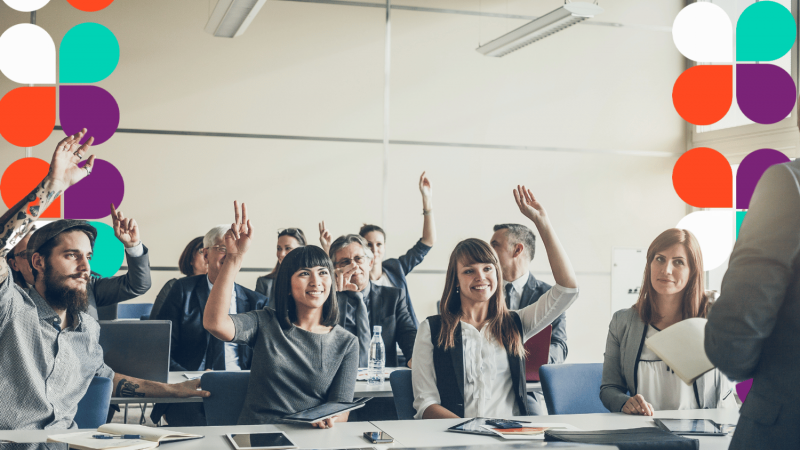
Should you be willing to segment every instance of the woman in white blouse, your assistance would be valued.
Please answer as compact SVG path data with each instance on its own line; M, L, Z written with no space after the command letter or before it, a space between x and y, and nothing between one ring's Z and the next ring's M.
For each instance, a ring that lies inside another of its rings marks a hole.
M520 211L534 223L545 247L556 284L535 303L517 312L507 310L501 285L502 275L496 254L486 242L478 239L468 239L459 243L451 255L446 277L446 283L440 306L440 315L430 317L420 324L414 347L413 381L415 418L506 417L527 414L524 366L524 342L552 322L576 300L578 291L574 270L553 229L545 210L528 189L519 186L513 193Z
M659 357L643 344L645 339L684 319L707 316L713 298L704 289L704 277L702 255L698 242L689 230L673 228L661 233L649 247L642 285L637 302L632 308L616 311L610 323L606 347L600 396L604 406L613 412L621 411L628 414L653 415L653 411L731 407L736 405L729 380L716 369L706 373L691 385L686 385Z

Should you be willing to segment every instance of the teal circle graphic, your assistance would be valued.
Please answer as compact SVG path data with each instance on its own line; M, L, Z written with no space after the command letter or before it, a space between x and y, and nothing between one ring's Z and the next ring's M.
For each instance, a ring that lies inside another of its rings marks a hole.
M91 270L99 274L103 277L112 277L118 272L124 259L125 250L123 244L116 238L113 228L105 223L94 221L88 222L96 228L98 233L93 250L93 256L91 262Z
M781 5L772 1L762 1L753 4L744 10L738 21L736 32L736 61L766 62L776 60L782 57L790 51L794 43L796 35L796 25L791 12Z
M88 22L77 25L68 31L62 40L59 53L59 83L95 83L103 80L113 73L119 61L120 53L119 44L115 36L109 29L102 25Z

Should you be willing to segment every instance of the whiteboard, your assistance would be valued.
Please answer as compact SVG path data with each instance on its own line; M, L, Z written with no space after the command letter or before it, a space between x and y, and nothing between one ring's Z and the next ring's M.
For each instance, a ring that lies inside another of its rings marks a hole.
M612 255L611 298L611 314L619 310L629 308L637 301L641 287L644 270L646 263L646 249L640 248L612 248Z

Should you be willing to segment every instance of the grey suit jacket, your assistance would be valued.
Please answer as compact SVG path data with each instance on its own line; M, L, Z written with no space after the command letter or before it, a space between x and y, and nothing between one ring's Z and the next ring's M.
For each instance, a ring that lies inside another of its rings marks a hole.
M743 223L721 286L721 295L709 315L704 346L709 359L722 371L738 381L753 378L753 385L740 412L740 418L730 449L760 448L781 449L800 448L800 427L797 422L800 417L800 308L800 160L770 167L759 181Z
M646 331L645 324L633 308L629 308L614 313L609 329L604 357L603 372L600 391L600 398L604 406L611 412L619 412L630 396L636 395L638 389L637 370ZM718 370L714 369L695 380L695 385L700 408L704 409L720 407L721 400L729 391L731 384Z
M91 278L87 287L89 305L87 313L98 320L98 308L113 305L123 301L129 300L146 293L151 286L151 280L148 250L145 245L143 254L138 257L131 257L126 251L126 261L129 269L125 275L105 278ZM114 309L113 319L117 316Z
M551 343L549 353L549 364L563 364L568 354L566 326L566 317L564 312L553 321L552 326ZM538 280L530 273L529 277L521 295L519 308L521 309L534 303L551 288L551 285Z

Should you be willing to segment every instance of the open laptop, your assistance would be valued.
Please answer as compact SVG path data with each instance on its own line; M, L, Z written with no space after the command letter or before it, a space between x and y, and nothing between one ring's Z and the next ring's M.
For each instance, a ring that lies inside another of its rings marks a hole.
M549 363L549 353L552 329L552 325L548 325L545 329L535 335L525 342L524 347L528 354L526 360L526 381L531 382L536 382L540 381L539 372L539 368L543 365Z
M169 371L171 336L171 320L148 320L144 321L120 320L99 320L101 328L99 343L103 349L105 363L116 372L134 377L158 382L167 383Z

